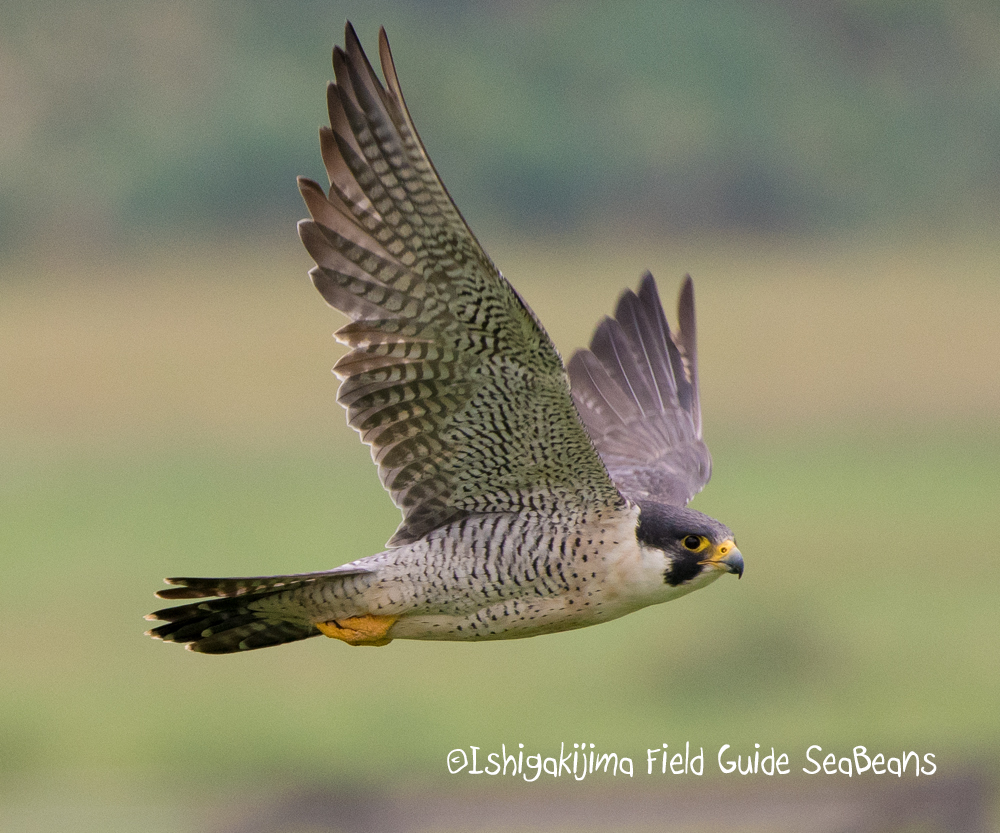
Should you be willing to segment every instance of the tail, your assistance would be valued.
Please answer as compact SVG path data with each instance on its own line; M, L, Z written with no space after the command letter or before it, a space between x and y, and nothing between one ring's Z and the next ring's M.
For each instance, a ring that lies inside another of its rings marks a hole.
M157 597L167 599L211 599L158 610L146 616L146 620L158 620L168 623L148 630L146 635L165 641L185 644L188 650L212 654L233 653L292 642L320 635L320 631L302 604L303 594L296 592L320 581L370 573L369 569L346 566L330 571L281 576L234 578L167 578L166 583L179 586L157 592Z

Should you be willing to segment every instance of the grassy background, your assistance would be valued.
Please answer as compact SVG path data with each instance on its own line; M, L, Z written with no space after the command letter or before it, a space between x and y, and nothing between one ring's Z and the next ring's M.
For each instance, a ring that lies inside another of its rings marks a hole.
M291 182L296 174L321 176L315 129L326 118L322 90L331 73L328 52L349 18L370 50L380 24L387 28L409 106L433 157L474 228L495 224L523 233L539 229L562 233L614 217L619 226L660 234L664 228L806 234L902 225L960 228L973 217L994 216L1000 205L1000 101L1000 5L962 0L754 0L629 0L614 7L595 0L459 3L449 0L34 0L4 3L0 48L0 181L0 244L6 250L57 237L63 246L126 245L167 232L186 238L216 227L233 233L287 228L302 210Z
M332 329L340 322L301 276L306 258L292 246L253 246L89 264L17 264L0 316L0 352L5 388L0 494L4 680L0 693L0 826L24 830L81 829L206 830L199 813L263 783L254 798L300 784L450 785L443 756L454 747L524 744L542 751L581 739L637 757L661 742L784 748L803 766L805 747L934 751L942 774L995 764L999 738L995 558L1000 447L994 423L1000 343L990 325L1000 300L993 241L895 241L890 244L691 241L618 247L569 241L527 244L498 239L487 243L568 354L646 264L655 270L668 297L687 268L697 277L706 433L716 458L715 477L695 505L731 524L748 562L745 577L598 628L526 641L479 645L396 642L382 651L354 650L322 639L236 657L200 657L140 635L162 575L249 574L326 568L378 550L398 519L334 400Z
M935 752L943 778L971 769L995 780L1000 740L996 555L1000 493L998 270L1000 15L995 5L947 2L660 2L606 3L458 4L445 0L106 0L6 3L0 48L0 548L0 830L222 831L245 804L266 806L302 786L452 790L443 757L453 747L523 743L541 752L581 740L637 757L659 743L783 747L801 767L806 746ZM669 299L686 271L697 279L705 432L715 458L715 478L694 504L735 528L748 572L672 604L581 632L481 646L397 643L374 652L318 640L238 657L199 657L141 636L163 575L234 575L323 569L378 550L399 520L335 400L333 330L342 323L307 284L308 260L291 231L303 211L291 184L295 174L320 175L315 126L321 122L329 49L349 16L370 49L379 23L388 28L408 101L438 168L491 255L534 307L564 354L585 343L622 288L651 268Z

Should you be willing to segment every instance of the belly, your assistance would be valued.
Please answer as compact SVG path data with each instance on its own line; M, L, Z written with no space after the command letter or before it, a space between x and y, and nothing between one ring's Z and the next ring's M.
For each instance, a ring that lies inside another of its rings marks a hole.
M467 615L414 613L402 616L389 631L389 638L452 641L476 641L523 638L581 628L612 620L645 606L642 602L629 604L598 588L584 595L578 595L541 598L518 598L487 606Z

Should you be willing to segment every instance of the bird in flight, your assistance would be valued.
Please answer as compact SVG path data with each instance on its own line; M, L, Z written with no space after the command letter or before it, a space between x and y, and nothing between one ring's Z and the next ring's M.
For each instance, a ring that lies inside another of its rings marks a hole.
M348 22L344 48L332 53L336 80L328 89L330 124L319 133L330 190L304 178L298 184L312 218L299 223L300 237L316 264L309 276L325 300L351 320L335 334L350 349L334 366L349 424L370 448L383 485L404 517L382 552L330 570L303 574L234 578L171 578L159 598L197 600L156 611L145 618L163 622L148 635L204 653L231 653L325 635L353 645L387 645L392 639L475 640L521 638L599 624L701 588L726 572L741 576L745 565L729 527L685 505L708 482L712 461L702 438L698 386L693 285L687 277L680 292L677 330L670 331L651 274L620 298L614 316L599 323L590 346L564 364L537 317L493 264L463 219L434 169L406 109L384 29L379 38L383 86Z

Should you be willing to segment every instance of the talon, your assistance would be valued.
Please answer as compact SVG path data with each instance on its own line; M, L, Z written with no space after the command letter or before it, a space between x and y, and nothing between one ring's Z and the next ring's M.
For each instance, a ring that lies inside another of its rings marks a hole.
M383 646L391 643L391 638L387 636L388 631L397 620L398 616L385 616L367 615L359 617L353 617L316 623L316 627L325 635L332 638L339 639L351 645L378 646Z

